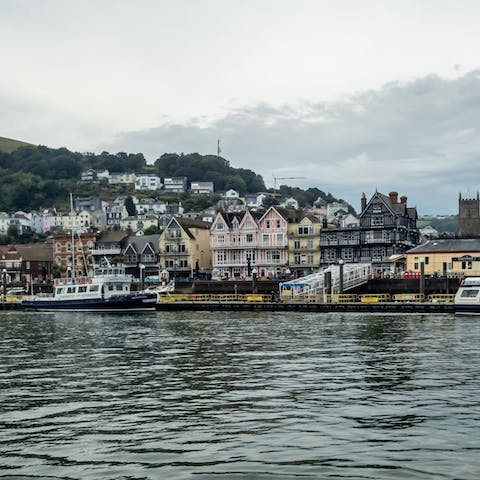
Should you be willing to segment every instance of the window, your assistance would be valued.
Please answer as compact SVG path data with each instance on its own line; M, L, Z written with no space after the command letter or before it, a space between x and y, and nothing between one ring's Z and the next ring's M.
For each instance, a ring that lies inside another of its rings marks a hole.
M77 245L77 252L82 252L83 248L83 246L81 242L78 242Z
M301 235L309 235L313 233L313 228L310 224L310 226L299 226L298 229L298 234Z
M262 238L263 238L263 245L269 245L269 236L268 234L264 234Z
M85 293L87 290L87 286L83 285L84 286L79 286L78 291L80 293Z
M476 297L479 291L478 289L470 289L466 290L463 290L460 296L464 298L471 298Z
M270 220L266 220L265 227L268 229L270 229Z
M353 248L345 248L343 251L343 259L347 260L348 261L352 261L353 259Z
M184 244L179 244L178 247L178 251L181 253L185 253L186 251L186 245Z
M62 264L62 260L61 257L57 256L55 259L55 263L59 266Z
M299 240L295 240L294 243L294 249L300 249L300 242Z
M217 244L224 244L225 239L224 236L225 235L218 235L217 240Z
M253 234L249 233L250 234L246 234L246 242L248 243L252 243L253 241Z
M55 251L56 253L60 253L62 249L61 243L57 242L55 245Z
M99 290L99 285L90 285L89 290L91 292L98 292Z
M314 247L313 243L313 239L309 239L308 241L307 239L307 249L308 249L312 250Z
M72 250L72 244L69 242L67 242L66 245L66 250L67 252L71 252Z
M278 218L276 221L276 228L279 229L281 228L281 222Z
M284 241L284 235L282 234L277 234L277 245L283 245Z
M224 226L224 224L222 223L217 223L216 228L218 230L223 230Z
M383 226L384 222L383 220L383 216L378 215L374 215L373 217L372 215L372 225L375 226Z
M87 248L90 250L92 250L94 246L93 242L92 241L88 241L87 244Z

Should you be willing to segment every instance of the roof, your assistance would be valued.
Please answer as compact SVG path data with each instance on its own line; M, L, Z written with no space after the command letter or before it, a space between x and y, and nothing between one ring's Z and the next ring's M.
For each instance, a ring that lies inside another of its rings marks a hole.
M53 261L53 250L51 244L44 244L41 243L37 244L19 244L15 245L15 248L25 261Z
M116 230L107 230L102 232L97 240L97 243L115 243L120 242L128 236L124 231Z
M438 239L434 240L430 240L425 243L407 251L406 254L425 253L437 253L460 252L480 252L480 239Z
M159 246L159 242L160 234L153 234L151 235L141 235L137 236L133 235L128 237L126 245L132 245L137 253L141 253L144 249L148 243L153 249L153 251L158 252Z

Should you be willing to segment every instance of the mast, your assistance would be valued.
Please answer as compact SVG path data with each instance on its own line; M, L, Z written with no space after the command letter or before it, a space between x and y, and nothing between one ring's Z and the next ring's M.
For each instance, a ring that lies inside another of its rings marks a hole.
M72 251L72 256L71 254L72 262L71 279L72 283L74 283L75 273L75 244L73 220L73 196L71 192L70 193L70 211L71 229Z

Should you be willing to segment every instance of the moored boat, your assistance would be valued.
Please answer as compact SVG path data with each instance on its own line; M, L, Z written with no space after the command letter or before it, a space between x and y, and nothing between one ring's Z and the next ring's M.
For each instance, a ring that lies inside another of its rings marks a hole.
M98 267L92 276L72 278L63 278L55 280L53 296L48 297L42 296L36 296L31 299L22 301L22 307L29 310L44 311L55 311L59 310L68 311L133 311L154 310L156 305L157 297L156 293L136 292L131 292L132 276L125 274L125 267L113 266L109 265L105 267Z
M466 277L460 285L454 300L454 309L456 314L480 314L480 277Z

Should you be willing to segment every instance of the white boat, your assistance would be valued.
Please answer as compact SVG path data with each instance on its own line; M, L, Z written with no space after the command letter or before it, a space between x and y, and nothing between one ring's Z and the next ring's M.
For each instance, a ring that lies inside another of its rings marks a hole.
M480 314L480 277L466 277L461 283L454 299L454 309L456 314Z
M60 310L67 311L132 311L155 310L157 298L157 293L141 292L131 292L132 276L126 274L124 267L108 265L110 266L96 268L93 276L55 279L54 290L52 297L36 296L31 299L22 301L22 307L29 310L54 311Z

